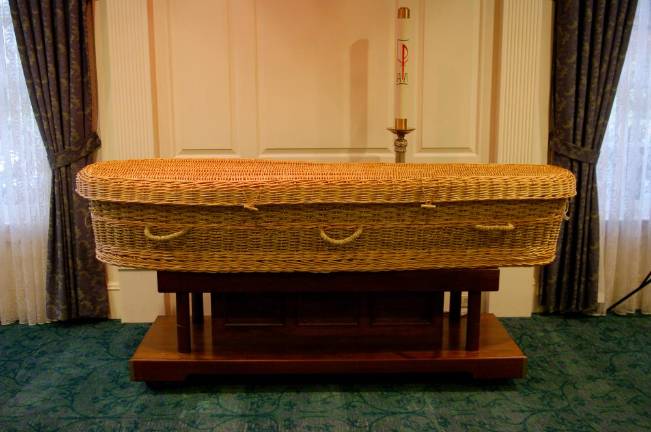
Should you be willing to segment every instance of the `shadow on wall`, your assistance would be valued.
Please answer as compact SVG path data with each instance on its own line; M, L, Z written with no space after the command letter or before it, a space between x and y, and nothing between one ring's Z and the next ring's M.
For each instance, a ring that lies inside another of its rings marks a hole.
M368 39L360 39L352 44L350 48L350 146L353 150L351 153L351 161L370 160L364 157L368 143L368 83L369 43Z

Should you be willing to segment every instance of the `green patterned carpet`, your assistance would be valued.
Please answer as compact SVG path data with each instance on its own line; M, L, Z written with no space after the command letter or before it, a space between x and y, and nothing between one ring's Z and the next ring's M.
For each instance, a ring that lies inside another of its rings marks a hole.
M276 379L216 382L199 382L153 391L144 384L128 381L127 360L146 330L146 325L122 325L114 321L77 325L52 324L32 327L15 325L0 327L0 431L96 431L105 430L174 431L442 431L651 431L651 317L564 318L535 316L531 319L507 319L503 321L529 358L529 374L525 380L487 383L473 382L462 377L446 378L421 377L313 378L280 381Z

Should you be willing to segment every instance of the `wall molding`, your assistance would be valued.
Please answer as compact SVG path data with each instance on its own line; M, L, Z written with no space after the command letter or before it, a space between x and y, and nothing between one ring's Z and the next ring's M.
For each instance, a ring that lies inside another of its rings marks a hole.
M108 140L103 137L105 153L104 159L122 159L155 157L154 134L152 109L151 79L147 0L111 0L102 2L102 7L105 14L105 26L107 34L108 62L104 65L110 93L110 102L103 108L110 110L110 123L104 125L103 130L110 129Z
M500 76L499 102L496 163L546 163L546 137L549 100L549 53L545 52L547 44L545 39L550 33L545 27L552 0L502 0ZM540 82L547 82L546 89ZM532 143L527 146L522 143Z
M499 51L495 68L499 74L495 78L499 91L493 102L494 130L492 134L491 161L499 163L519 163L546 164L549 103L549 90L551 74L551 52L552 0L498 0L496 22L496 27L499 33L496 45ZM490 294L490 311L499 316L530 316L535 309L538 287L538 268L501 268L500 291Z

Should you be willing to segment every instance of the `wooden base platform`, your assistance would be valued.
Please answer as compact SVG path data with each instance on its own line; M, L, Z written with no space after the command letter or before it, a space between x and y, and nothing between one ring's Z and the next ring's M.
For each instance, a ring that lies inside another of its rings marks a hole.
M177 351L177 321L175 316L159 316L147 333L129 363L132 379L139 381L182 381L190 375L217 374L294 374L389 373L468 373L478 379L503 379L524 377L528 360L493 314L481 314L480 322L479 350L466 350L466 317L450 320L449 314L444 314L438 339L423 342L425 346L401 350L399 337L391 344L384 338L379 340L358 338L347 340L338 335L316 337L307 333L304 338L292 338L286 343L277 338L265 340L253 328L216 338L213 342L210 317L192 323L192 352L184 353Z

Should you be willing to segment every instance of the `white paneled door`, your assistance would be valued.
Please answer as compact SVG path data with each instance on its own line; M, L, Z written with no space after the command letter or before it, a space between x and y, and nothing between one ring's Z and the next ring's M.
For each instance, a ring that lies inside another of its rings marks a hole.
M393 79L395 56L395 20L396 2L392 0L274 0L155 0L151 4L156 110L160 155L167 157L249 157L336 160L393 160L392 136L385 128L393 124L394 110ZM418 131L409 136L411 160L488 162L494 9L492 0L405 1L411 7L416 37L411 57L413 74L414 97L408 109L410 122Z

